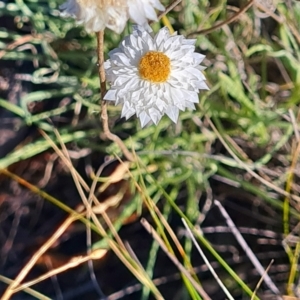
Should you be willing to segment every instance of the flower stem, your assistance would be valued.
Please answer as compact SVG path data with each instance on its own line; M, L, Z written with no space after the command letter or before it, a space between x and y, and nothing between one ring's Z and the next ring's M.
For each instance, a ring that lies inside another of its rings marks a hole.
M100 83L101 101L101 116L103 131L105 138L106 138L116 143L120 148L126 158L130 161L134 161L134 158L132 154L127 148L121 139L110 131L108 123L107 102L104 98L104 97L106 93L106 82L104 64L104 31L101 31L97 33L97 48L99 72Z

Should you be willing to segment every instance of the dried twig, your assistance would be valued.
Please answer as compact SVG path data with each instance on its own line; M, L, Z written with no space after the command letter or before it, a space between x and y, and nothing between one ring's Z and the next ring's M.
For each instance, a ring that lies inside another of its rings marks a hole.
M159 20L168 13L176 7L182 0L176 0L174 1L169 5L166 7L165 11L161 12L158 16L158 20ZM154 21L150 22L148 23L150 24L154 23L152 22Z
M234 15L228 19L213 26L209 28L194 32L189 34L188 37L191 37L197 35L203 34L207 34L212 32L222 27L231 23L240 17L240 15L244 13L246 11L254 4L254 0L251 0L242 8Z
M258 282L256 287L251 298L251 300L253 300L257 292L261 285L264 280L265 275L268 274L269 271L271 267L274 262L274 259L272 259L270 263L266 269L263 275L260 279L259 282Z

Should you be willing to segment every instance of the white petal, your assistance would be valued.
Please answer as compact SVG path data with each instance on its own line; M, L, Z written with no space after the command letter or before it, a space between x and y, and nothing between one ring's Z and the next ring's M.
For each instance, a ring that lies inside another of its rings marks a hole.
M186 102L186 108L188 108L194 110L195 110L195 105L194 104L190 102Z
M136 113L135 109L131 107L130 103L127 101L125 101L122 109L121 117L125 117L127 121L127 119L128 119Z
M161 11L164 11L165 10L164 6L159 2L161 1L155 0L146 0L148 3L149 1L152 6L153 4L153 7Z
M177 123L178 118L179 114L179 111L177 107L173 106L169 106L166 111L166 113L171 120L175 123Z
M138 1L130 1L133 3L129 4L129 15L132 20L136 23L138 24L142 24L145 23L146 19L146 17L143 11L142 3Z
M151 119L154 123L156 126L160 120L162 116L162 115L158 110L153 107L149 109L149 114L151 118Z
M107 92L104 97L104 100L113 101L117 100L116 99L116 90L112 90L112 89L108 91Z
M186 100L193 103L197 103L199 102L199 98L197 93L192 91L183 91L185 90L181 91L184 93L184 96Z
M202 82L198 82L197 85L197 87L198 89L209 90L209 88L205 82L203 80Z
M151 119L145 111L143 111L139 116L141 124L141 126L142 128L149 123Z

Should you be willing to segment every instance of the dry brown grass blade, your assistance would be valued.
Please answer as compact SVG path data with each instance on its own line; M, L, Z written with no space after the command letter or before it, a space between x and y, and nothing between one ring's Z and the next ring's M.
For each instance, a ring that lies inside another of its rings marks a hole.
M95 206L108 226L117 242L122 249L125 249L125 247L115 228L106 212L108 207L116 205L117 202L120 202L121 198L118 194L110 198L109 201L105 201L105 203L100 203L94 193L95 186L97 175L94 179L93 184L93 189L90 188L77 171L72 164L72 162L68 154L68 151L60 136L59 132L55 128L54 130L55 134L60 143L62 150L59 155L63 159L66 164L67 160L69 164L69 169L72 175L75 184L80 195L84 205L87 211L87 215L92 217L93 220L102 234L103 237L107 236L106 231L99 221L94 211L92 205L92 201L95 205ZM86 197L82 187L87 192L89 192L89 198ZM120 174L118 174L118 179L120 179ZM124 176L125 174L123 169Z
M251 298L251 300L253 300L254 299L257 292L259 288L264 280L265 275L267 275L271 267L274 262L273 258L270 263L266 269L264 273L261 277L255 289Z
M146 219L141 219L141 223L147 231L157 242L161 248L174 264L190 281L201 296L205 300L209 300L211 299L201 286L199 284L186 269L178 260L175 255L174 255L168 251L168 249L164 243L164 242L157 233L154 229L148 222Z
M58 148L58 147L44 131L40 130L40 132L45 139L49 142L52 147L70 171L74 181L82 200L85 207L88 215L92 216L93 221L95 221L100 233L103 237L106 236L106 231L100 223L96 215L93 211L91 204L85 195L84 191L90 193L91 191L88 185L73 166L69 156L68 157L68 152L60 137L59 132L54 128L54 132L59 141L63 151ZM99 203L97 198L94 194L90 195L97 206L97 209L101 211L102 216L110 229L114 232L113 224L111 222L105 211L108 207L110 203L103 204ZM115 239L119 241L121 240L116 234ZM113 199L111 203L115 203Z
M194 269L189 259L185 253L184 249L180 243L176 235L172 229L168 222L160 211L155 204L156 203L152 203L152 207L153 207L161 222L166 229L177 248L179 252L184 260L186 264L185 268L188 268L188 270L194 277L195 275L194 279L197 281L198 279L195 274Z
M29 43L36 39L41 39L45 38L41 35L38 35L34 36L30 34L28 35L26 35L20 38L17 39L19 40L14 41L6 46L5 50L0 51L0 59L10 50L12 50L17 47L26 43Z
M68 270L72 268L74 268L88 261L89 260L97 260L103 258L104 256L107 252L107 250L103 249L97 249L90 253L89 255L85 256L73 257L69 262L62 266L54 269L42 275L35 279L29 281L20 285L19 287L14 290L15 293L24 290L24 289L36 284L53 276Z
M50 300L52 299L48 297L43 295L40 293L30 288L25 288L23 291L40 300ZM0 275L0 281L5 282L3 283L9 284L13 282L14 281L2 275Z
M63 150L60 150L57 146L46 133L40 130L41 133L50 144L69 169L73 178L76 187L86 209L88 214L92 219L98 230L100 235L106 240L109 246L114 252L125 266L130 270L137 279L148 287L152 291L154 295L160 299L164 299L163 298L160 293L151 280L143 268L142 270L139 265L131 258L121 239L118 235L111 221L105 212L102 213L102 216L112 233L116 241L115 241L110 237L105 229L94 212L90 202L89 201L86 196L84 190L87 192L91 192L91 190L87 184L73 166L71 161L68 155L68 152L64 144L61 139L58 131L54 128L54 132L60 143ZM88 196L93 198L94 203L98 203L98 200L94 194Z
M32 268L40 258L56 241L74 221L78 219L79 218L72 215L70 215L64 222L56 231L38 250L29 261L22 269L15 279L10 284L4 293L1 299L3 300L7 300L11 298L11 297L15 292L16 288L20 285L21 282L27 275Z

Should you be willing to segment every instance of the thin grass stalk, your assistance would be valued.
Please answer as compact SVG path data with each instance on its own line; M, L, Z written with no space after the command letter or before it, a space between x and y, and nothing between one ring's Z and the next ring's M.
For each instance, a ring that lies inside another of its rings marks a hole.
M159 20L168 13L176 7L182 0L174 0L173 2L166 7L165 11L161 12L158 16L158 20ZM150 24L154 21L152 21L148 23L150 23Z
M252 296L254 294L253 293L249 287L244 282L228 265L212 246L201 233L195 230L194 229L193 233L206 248L215 258L220 264L232 277L242 288L248 295ZM151 180L150 184L155 184L161 191L163 195L178 214L186 221L190 228L193 228L193 226L189 219L186 216L180 209L176 204L173 199L170 198L168 194L155 179L151 174L147 174ZM255 300L259 300L255 295Z
M193 268L188 257L178 239L176 235L170 226L167 221L154 202L149 199L149 201L151 201L151 205L155 212L157 216L156 219L158 220L159 224L161 223L166 229L170 236L176 247L183 259L188 272L192 275L195 281L199 284L200 284L199 280L195 273ZM193 299L198 299L195 295L194 293L195 291L193 286L185 275L185 274L182 273L182 278L185 283L188 290L190 294ZM170 253L174 255L174 251L171 247L167 239L168 244L166 244L170 252ZM164 239L165 243L167 242Z
M214 203L216 204L225 220L232 233L235 237L241 247L245 252L252 263L260 275L263 277L266 284L272 292L276 295L275 297L276 299L279 294L280 296L280 293L277 287L272 280L268 274L265 274L265 271L263 267L251 249L248 245L243 237L236 227L232 220L226 211L218 200L215 200Z
M90 260L92 260L101 259L107 252L107 250L94 250L94 252L92 252L88 255L86 256L76 257L72 258L70 262L67 263L60 267L53 269L50 271L34 279L29 281L22 284L18 287L14 289L14 293L18 292L47 279L51 277L66 271L72 268L74 268Z
M229 300L234 300L234 299L220 279L209 262L205 255L200 246L197 242L194 235L193 234L186 221L182 218L181 220L185 227L197 250L204 261L208 268L219 285Z
M87 191L90 191L90 189L82 178L77 172L74 167L65 155L67 155L67 150L62 142L62 147L65 154L60 151L56 145L57 153L63 160L69 162L70 170L72 176L76 187L85 206L88 211L90 209L92 219L99 231L101 236L106 239L110 247L127 268L144 284L148 286L152 292L158 299L162 299L161 294L153 283L148 277L144 270L140 268L138 264L131 258L126 248L122 247L123 243L120 245L110 238L93 211L90 207L88 200L85 195L83 188ZM56 130L54 130L57 136L60 141L60 136ZM109 221L108 225L112 225ZM96 199L95 195L92 196ZM105 212L103 210L103 215Z
M287 292L289 296L293 296L294 298L294 293L293 288L297 273L298 269L298 264L300 252L300 242L297 242L295 250L293 257L293 259L290 264L291 264L291 267L287 285Z
M267 275L271 267L274 262L273 258L270 263L266 269L263 275L260 279L255 288L254 292L253 293L253 297L252 295L251 300L253 300L255 295L257 294L257 292L261 285L264 280L264 277L266 273Z
M190 265L189 270L195 278L192 279L198 282L198 278L196 277L193 269L185 253L176 236L170 227L165 219L149 196L145 194L146 187L142 176L140 176L141 181L143 186L143 189L135 179L133 175L129 172L130 175L138 191L140 192L145 204L146 204L149 211L151 215L157 226L159 232L164 240L165 246L172 255L174 255L174 252L169 242L167 237L164 232L161 222L162 221L164 226L166 227L170 235L185 261ZM180 273L188 289L192 297L193 293L191 288L186 280L190 278L186 278L185 273ZM139 164L137 164L139 171ZM138 173L142 174L141 172Z
M57 240L74 221L78 219L79 218L73 215L70 215L64 222L48 240L44 244L44 245L40 247L29 261L22 269L14 280L10 284L3 294L1 299L4 300L9 300L13 294L14 294L16 289L20 284L22 280L26 277L29 272L33 267L39 259Z
M24 292L36 298L36 299L43 300L50 300L52 299L30 288L24 288L23 292ZM0 275L0 281L2 281L4 283L9 284L13 283L14 280L8 278L2 275Z
M296 149L293 154L292 158L292 162L289 170L287 179L286 184L286 192L290 194L294 178L294 171L296 167L300 153L300 142L299 142ZM286 196L284 199L283 206L283 227L284 235L287 236L290 232L289 218L290 212L290 198Z
M161 248L170 259L181 272L188 278L195 288L203 298L205 300L209 300L211 299L201 286L200 286L198 282L196 282L192 276L178 260L174 254L170 253L163 241L154 229L146 220L147 219L143 219L142 218L141 223L150 235L157 241Z

